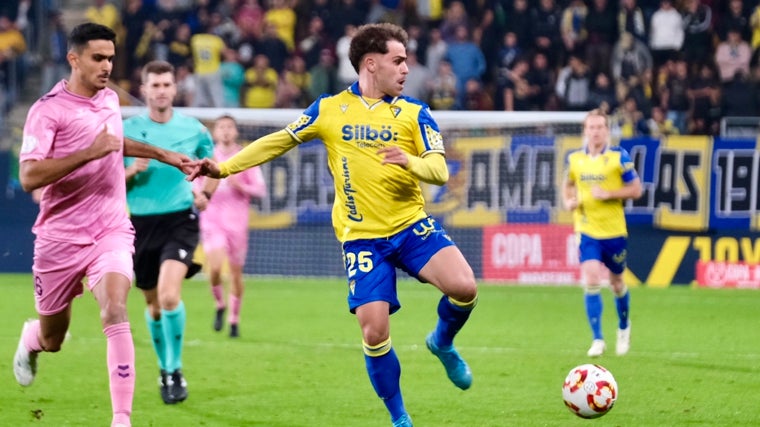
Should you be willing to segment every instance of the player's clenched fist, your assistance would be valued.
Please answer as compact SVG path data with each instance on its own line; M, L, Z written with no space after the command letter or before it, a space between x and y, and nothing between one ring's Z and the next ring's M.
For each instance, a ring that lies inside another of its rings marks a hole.
M89 148L92 159L98 159L103 157L112 152L119 151L122 147L122 139L108 132L108 125L104 124L102 131L97 135L93 143Z

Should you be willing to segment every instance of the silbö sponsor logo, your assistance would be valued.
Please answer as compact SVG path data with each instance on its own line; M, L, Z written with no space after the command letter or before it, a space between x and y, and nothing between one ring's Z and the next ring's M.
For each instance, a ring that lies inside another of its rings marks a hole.
M398 134L392 131L392 127L389 125L384 125L379 129L374 128L370 125L355 124L357 125L345 125L341 128L342 134L342 139L345 141L350 141L355 140L367 143L377 141L388 142L397 140Z

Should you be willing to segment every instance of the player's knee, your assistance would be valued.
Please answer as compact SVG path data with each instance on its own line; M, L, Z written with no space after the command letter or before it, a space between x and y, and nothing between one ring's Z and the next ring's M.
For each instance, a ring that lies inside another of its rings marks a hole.
M109 301L101 310L100 314L101 318L101 323L104 325L111 325L127 321L127 314L126 305L124 302L116 301Z
M462 274L457 280L457 284L453 292L449 296L462 303L467 303L471 302L477 298L478 291L477 286L477 282L474 275Z
M388 340L389 336L388 332L379 330L369 327L364 327L362 331L363 339L365 344L373 347L379 345Z

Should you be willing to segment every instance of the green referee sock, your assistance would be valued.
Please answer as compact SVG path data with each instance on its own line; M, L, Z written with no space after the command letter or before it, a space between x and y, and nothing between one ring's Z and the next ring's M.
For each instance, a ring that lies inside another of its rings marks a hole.
M167 356L166 361L167 371L171 373L178 369L182 369L182 351L184 339L184 333L186 318L186 313L184 304L181 300L179 304L174 310L162 310L163 327L164 335L167 345Z

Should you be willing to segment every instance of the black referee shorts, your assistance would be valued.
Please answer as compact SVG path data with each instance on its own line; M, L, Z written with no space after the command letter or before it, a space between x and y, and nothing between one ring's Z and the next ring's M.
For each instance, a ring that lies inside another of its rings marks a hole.
M136 284L138 288L146 290L154 289L157 285L160 267L165 260L175 260L188 265L187 279L200 270L201 266L193 262L193 256L199 241L199 225L198 214L191 209L181 211L166 214L150 215L132 215L131 220L136 232L134 262Z

